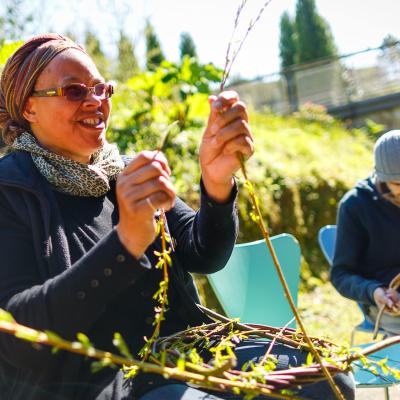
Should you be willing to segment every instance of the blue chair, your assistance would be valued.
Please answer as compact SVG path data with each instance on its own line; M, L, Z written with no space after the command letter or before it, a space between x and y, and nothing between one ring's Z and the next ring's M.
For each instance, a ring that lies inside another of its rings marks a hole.
M284 293L264 239L248 243L235 245L233 252L227 264L221 271L208 275L209 281L223 309L228 317L234 318L238 317L243 323L258 323L273 326L284 326L294 317ZM281 265L291 293L296 304L299 284L301 254L298 242L291 234L281 234L270 238ZM288 326L295 327L295 323L293 322Z
M336 225L326 225L319 230L318 240L321 249L324 255L330 266L332 265L333 258L334 254L336 237ZM352 346L353 345L356 332L364 332L373 334L374 330L374 325L367 320L362 307L359 303L357 303L362 313L363 317L363 321L354 327L351 333L351 338L350 342ZM380 328L379 333L385 335L385 331Z
M384 399L389 400L390 398L389 387L400 383L400 381L391 374L386 374L378 365L376 373L364 367L360 361L354 361L352 364L356 387L359 388L384 388ZM385 365L398 370L400 369L400 345L396 344L374 353L368 356L368 359L378 362L382 360L386 360ZM368 347L371 343L367 343L357 347L363 348Z

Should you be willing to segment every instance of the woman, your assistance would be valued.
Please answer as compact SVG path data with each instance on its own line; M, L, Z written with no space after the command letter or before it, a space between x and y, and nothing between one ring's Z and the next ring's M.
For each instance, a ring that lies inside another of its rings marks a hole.
M2 262L0 269L0 307L9 310L18 322L35 328L53 331L70 340L75 339L77 332L84 332L98 348L113 351L112 338L114 332L120 332L135 355L144 344L144 337L151 335L155 302L151 299L161 279L160 271L151 267L157 262L154 250L160 249L160 241L156 238L155 212L160 208L165 209L170 232L176 241L168 293L169 305L161 329L161 336L209 321L196 305L199 299L189 272L210 273L223 267L229 257L236 238L237 220L235 208L236 186L232 176L239 168L237 152L248 158L253 152L253 138L249 128L246 108L233 91L210 97L210 116L200 146L201 188L201 205L197 214L177 198L170 177L171 171L163 154L154 150L141 152L125 165L116 148L106 142L105 136L111 105L112 86L105 82L85 50L64 36L51 34L31 38L9 59L3 72L0 90L0 118L5 142L12 145L13 152L0 160L0 222ZM131 382L124 381L122 373L108 368L96 374L90 373L90 360L65 352L51 353L50 349L39 349L4 334L0 334L0 352L3 377L9 382L2 393L13 399L172 399L219 399L205 392L143 373ZM352 387L344 378L343 388ZM265 342L259 348L265 351Z
M392 315L398 313L400 306L400 299L397 291L388 288L390 283L395 276L400 273L400 254L398 242L400 230L400 130L394 130L386 133L379 138L374 147L374 156L375 166L373 174L366 179L362 180L351 190L345 195L340 204L337 223L337 238L335 252L331 274L332 283L341 294L360 303L371 323L375 324L379 310L383 306L387 306L379 325L390 334L400 334L400 317Z

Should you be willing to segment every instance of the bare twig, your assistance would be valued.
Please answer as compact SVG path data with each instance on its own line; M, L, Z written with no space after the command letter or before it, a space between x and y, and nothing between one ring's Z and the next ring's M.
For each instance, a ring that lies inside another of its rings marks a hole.
M262 7L259 12L255 20L251 20L244 36L240 41L238 46L236 50L233 50L233 54L231 54L232 47L232 43L234 39L234 35L236 31L239 22L239 18L242 11L247 1L248 0L243 0L239 6L236 14L232 36L230 41L228 45L225 60L225 64L221 81L220 86L220 91L223 91L228 78L230 74L231 69L234 62L249 34L255 25L259 20L265 9L270 3L273 0L267 0Z
M262 233L271 256L285 295L299 327L304 336L304 338L310 349L310 351L320 365L323 372L337 399L341 400L345 400L343 395L330 374L323 362L321 356L315 348L306 331L296 307L274 249L270 240L270 237L265 225L259 208L257 199L250 181L249 181L242 154L238 152L238 157L242 173L244 177L249 193L254 213L254 219L258 225ZM231 70L233 64L250 32L258 21L265 9L272 0L267 0L262 7L254 21L250 21L249 25L245 34L239 43L238 49L231 54L231 45L233 40L232 38L228 46L223 74L220 85L220 91L223 91ZM242 0L237 11L233 31L234 33L238 26L240 15L246 2Z
M323 362L321 356L315 348L307 333L304 325L301 319L294 302L275 251L270 240L270 236L263 219L253 187L248 178L242 154L238 153L242 173L245 179L255 215L255 219L262 233L271 256L285 295L299 327L304 336L304 338L310 348L311 353L320 365L323 372L337 399L342 400L346 400L330 374Z
M282 337L285 330L294 320L295 318L293 317L275 336L273 340L271 342L263 358L260 363L260 365L263 365L267 360L272 350L274 345L279 337Z

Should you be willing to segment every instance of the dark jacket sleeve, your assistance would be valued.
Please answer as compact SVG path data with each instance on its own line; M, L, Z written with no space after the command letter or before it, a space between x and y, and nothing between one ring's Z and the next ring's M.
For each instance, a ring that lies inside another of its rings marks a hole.
M216 203L208 197L202 182L201 184L201 201L199 210L196 213L183 202L178 199L174 208L167 215L167 219L172 221L170 228L172 236L176 239L176 250L184 268L187 272L206 273L210 273L215 272L224 267L230 256L237 237L238 225L237 208L236 210L235 201L237 194L237 189L235 185L227 202L223 204Z
M42 282L39 272L39 264L33 243L32 228L8 206L5 199L0 196L0 247L1 251L0 278L0 307L10 312L19 323L38 329L46 329L54 332L71 341L76 338L76 333L84 331L89 328L102 312L106 304L123 290L134 283L150 266L146 257L137 260L128 253L119 240L114 229L76 263L61 273ZM46 360L46 354L51 358L50 352L33 350L32 346L14 338L10 334L0 333L0 355L13 366L24 368L37 367Z
M50 330L69 340L74 340L77 332L86 332L99 317L108 303L122 291L135 283L141 275L151 268L149 259L145 256L138 260L129 254L119 240L114 229L72 266L60 273L43 281L39 272L38 261L32 238L33 232L28 220L16 214L5 198L0 196L0 246L2 261L0 268L0 307L10 312L18 322L36 329ZM171 230L178 243L178 254L182 264L188 271L211 272L223 267L229 257L235 241L237 228L237 218L234 203L236 188L227 203L222 205L212 202L203 191L200 210L196 214L179 199L171 214ZM18 368L37 368L45 362L50 363L57 359L48 351L37 352L31 345L0 332L0 354L9 363Z
M346 297L361 303L370 304L375 304L373 297L373 293L376 288L382 285L379 281L368 279L362 276L362 265L360 265L360 260L367 244L369 239L367 231L363 226L360 219L358 206L356 200L350 196L348 197L340 204L338 212L336 242L334 257L330 276L333 286L337 289L339 293Z

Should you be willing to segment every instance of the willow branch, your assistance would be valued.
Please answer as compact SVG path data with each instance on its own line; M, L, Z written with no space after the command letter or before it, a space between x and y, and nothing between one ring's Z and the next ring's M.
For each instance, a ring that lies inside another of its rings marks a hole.
M230 390L237 388L244 391L253 391L263 395L278 399L292 400L305 400L300 398L273 392L256 384L249 384L248 382L232 381L219 377L182 370L176 367L168 367L128 358L109 352L102 351L94 348L85 346L79 342L69 342L59 337L42 331L38 331L15 322L4 321L0 321L0 331L13 335L20 339L43 345L50 346L54 348L63 350L107 362L109 364L118 365L135 368L144 372L155 373L167 377L187 382L192 382L205 387L218 390L222 388L226 388Z
M261 212L259 208L258 202L250 182L248 178L242 154L238 152L238 156L242 173L248 187L249 194L256 217L256 221L262 233L271 256L285 295L299 327L304 336L304 338L309 347L312 354L320 365L323 372L337 399L342 400L346 400L336 384L322 360L321 356L315 348L307 333L296 307L285 278L275 251L271 242L269 233L264 223Z
M259 20L265 9L269 4L273 0L267 0L262 7L254 21L250 21L249 25L244 36L239 43L239 45L231 56L231 51L234 34L237 28L241 12L245 5L247 1L245 0L239 5L237 12L235 20L234 27L231 39L228 45L227 51L225 59L225 64L221 81L220 86L220 91L223 91L226 83L231 71L232 66L243 45L254 26Z

